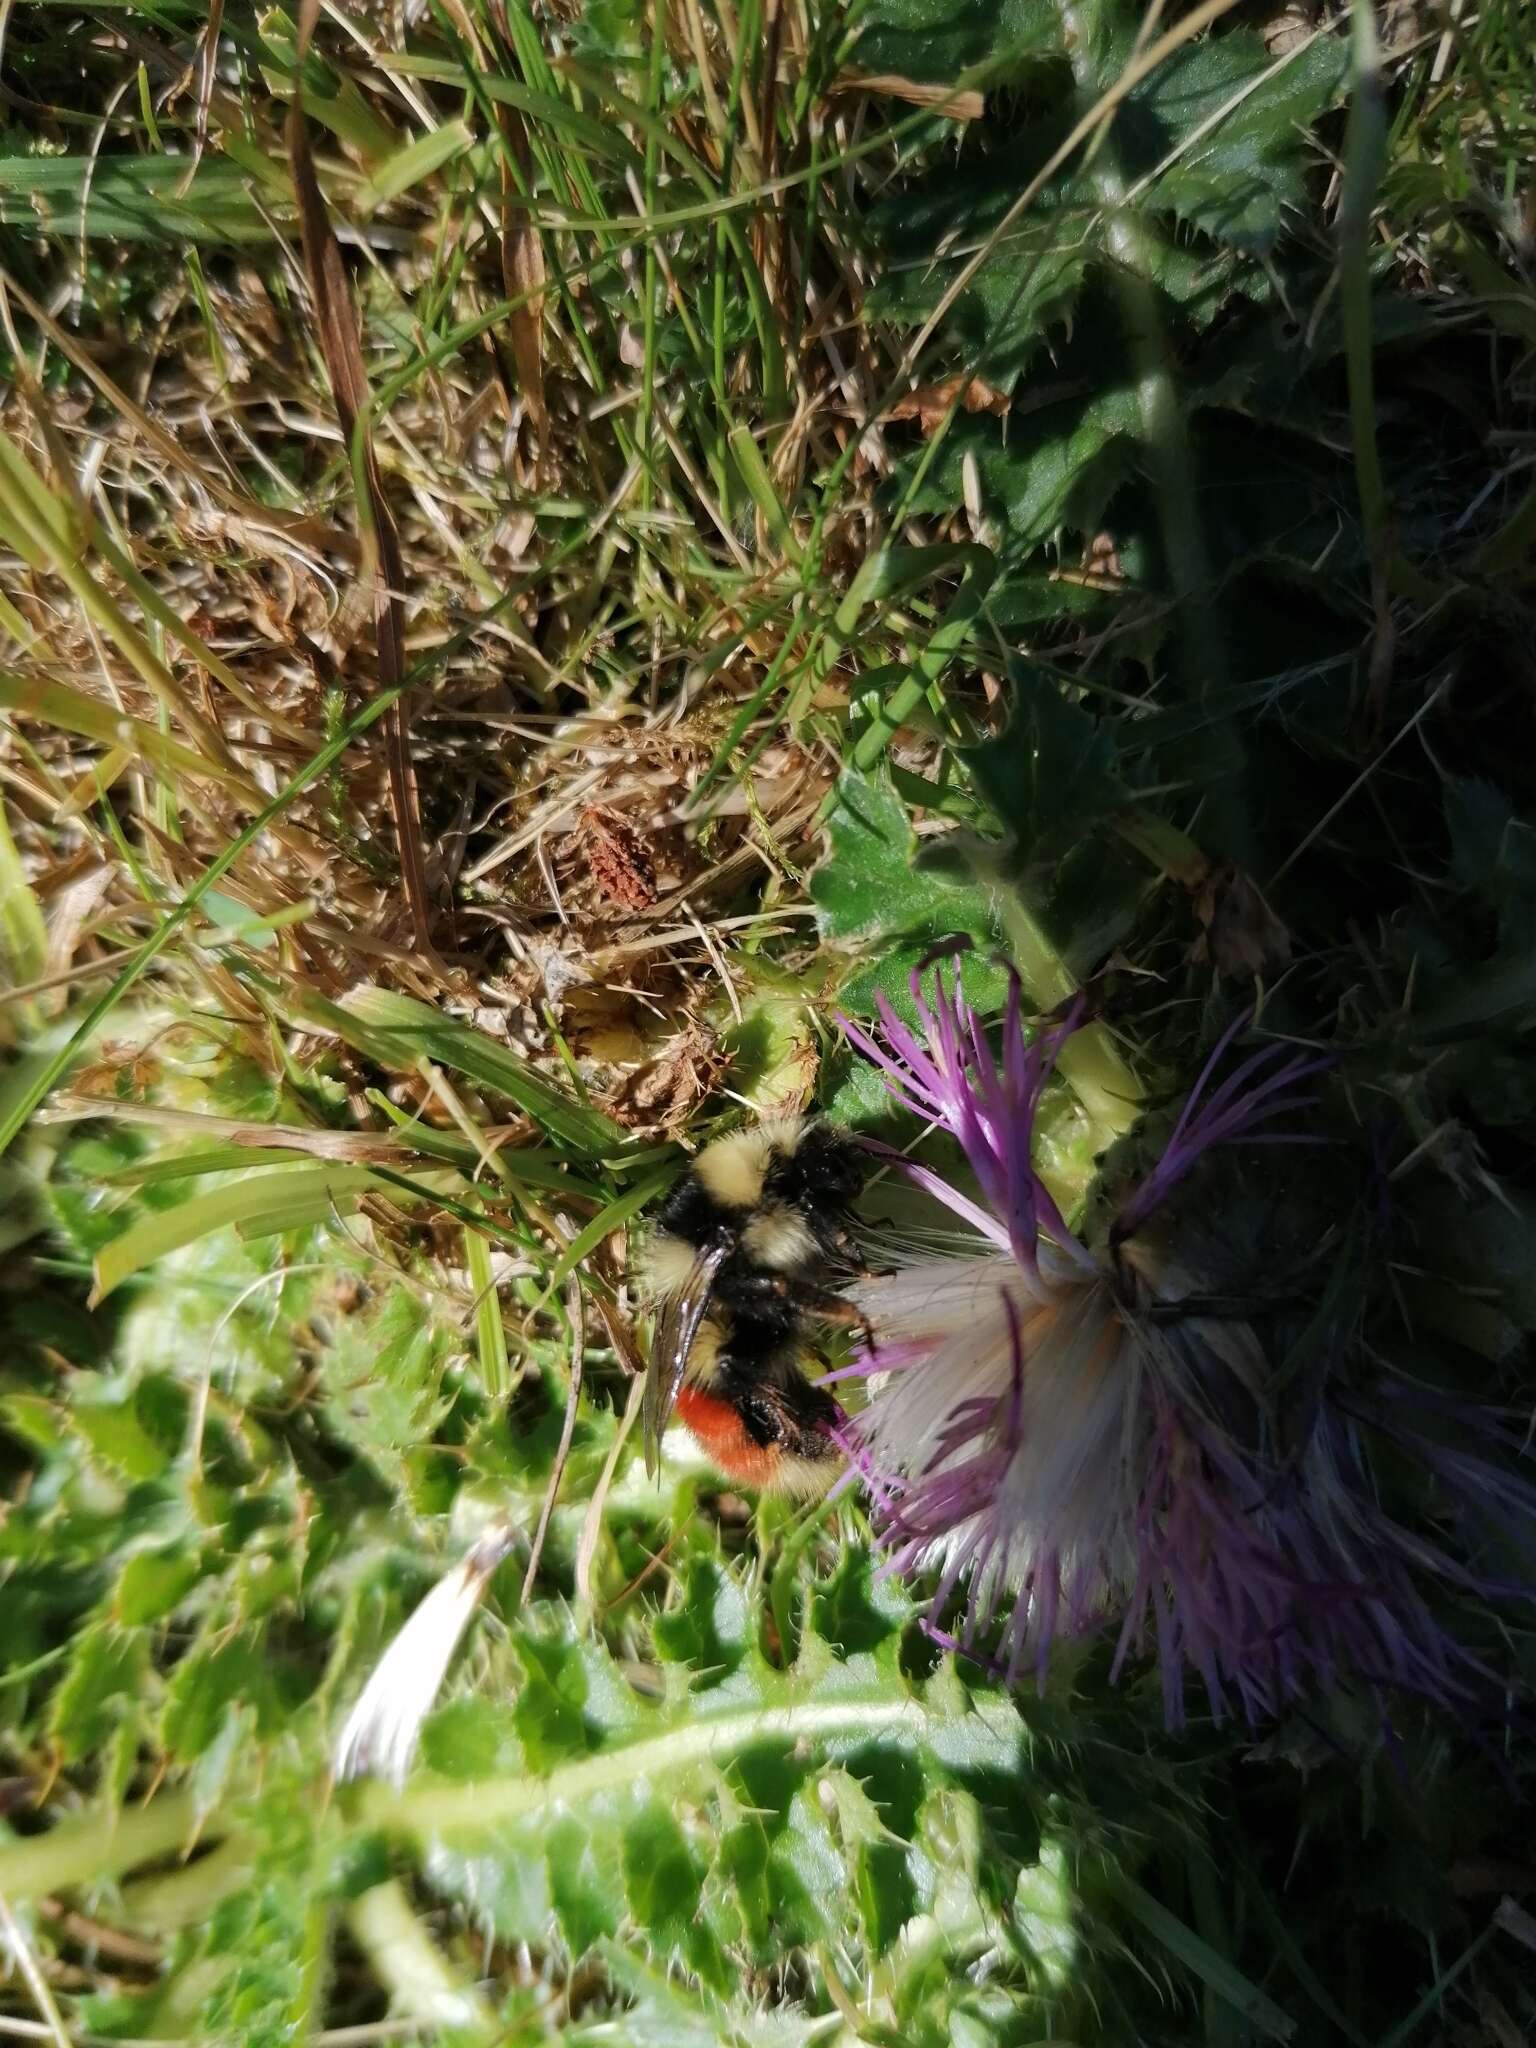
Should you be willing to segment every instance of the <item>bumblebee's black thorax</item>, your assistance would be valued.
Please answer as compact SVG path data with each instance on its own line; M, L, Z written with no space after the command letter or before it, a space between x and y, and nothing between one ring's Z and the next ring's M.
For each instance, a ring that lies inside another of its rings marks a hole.
M799 1212L828 1257L841 1250L846 1235L848 1215L864 1185L869 1164L867 1155L840 1132L821 1125L811 1125L792 1153L773 1157L764 1178L763 1200L785 1204Z
M698 1250L712 1242L720 1229L740 1228L748 1212L730 1209L718 1202L690 1172L682 1177L670 1190L655 1213L654 1226L658 1231L678 1238Z
M762 1210L778 1207L793 1210L804 1223L823 1259L830 1262L846 1255L851 1208L863 1186L868 1168L866 1155L839 1132L814 1125L802 1135L793 1153L772 1153L764 1167L759 1195L750 1203L723 1203L691 1170L674 1185L655 1212L654 1228L701 1250L724 1231L739 1236Z

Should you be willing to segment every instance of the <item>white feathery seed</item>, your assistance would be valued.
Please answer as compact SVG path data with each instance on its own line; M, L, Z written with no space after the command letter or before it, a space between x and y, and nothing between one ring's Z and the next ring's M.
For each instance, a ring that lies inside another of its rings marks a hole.
M351 1712L335 1747L333 1770L338 1783L367 1774L380 1775L400 1787L412 1767L424 1722L435 1702L455 1650L480 1605L494 1571L514 1547L520 1533L505 1516L491 1525L466 1554L428 1593L390 1643Z

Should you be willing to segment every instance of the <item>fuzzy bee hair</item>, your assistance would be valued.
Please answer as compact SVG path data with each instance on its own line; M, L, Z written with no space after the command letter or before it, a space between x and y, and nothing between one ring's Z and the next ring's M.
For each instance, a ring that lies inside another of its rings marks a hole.
M648 1459L655 1460L661 1429L672 1409L719 1467L745 1483L811 1492L831 1474L836 1404L807 1380L800 1368L811 1323L849 1320L852 1312L830 1286L840 1270L853 1268L850 1212L866 1177L865 1155L853 1141L820 1121L796 1117L771 1120L714 1141L703 1149L656 1213L645 1257L645 1279L659 1309L644 1415Z
M666 1293L683 1284L699 1246L723 1226L732 1229L746 1261L771 1273L795 1274L834 1262L846 1243L845 1214L864 1180L862 1157L847 1137L818 1121L786 1116L728 1135L705 1146L657 1214L648 1252L648 1272L653 1292Z

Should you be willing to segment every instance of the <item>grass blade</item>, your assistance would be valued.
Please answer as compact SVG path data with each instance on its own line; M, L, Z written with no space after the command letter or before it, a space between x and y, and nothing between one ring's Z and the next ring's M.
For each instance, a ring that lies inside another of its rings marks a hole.
M605 1206L570 1242L551 1268L537 1308L542 1309L569 1275L614 1231L651 1204L677 1177L676 1166L669 1167L642 1180Z
M14 988L28 984L42 977L47 955L47 931L42 909L30 884L10 830L4 802L0 800L0 944L6 973Z
M501 1311L494 1280L488 1241L480 1231L466 1224L463 1234L467 1273L475 1296L477 1341L482 1384L489 1399L500 1402L507 1400L513 1384Z
M12 671L0 671L0 709L14 711L114 749L128 748L169 780L185 777L215 781L258 800L262 793L237 770L217 763L145 721L123 715L113 707L62 682Z
M552 1138L588 1155L610 1154L623 1138L621 1128L601 1113L577 1103L527 1066L517 1055L484 1034L408 996L371 986L352 991L340 1007L309 997L303 1007L386 1065L412 1070L422 1056L467 1075L511 1100Z
M1203 1941L1188 1925L1127 1875L1117 1871L1112 1880L1114 1893L1136 1921L1182 1966L1190 1971L1266 2037L1285 2043L1295 2034L1295 2022L1226 1958Z
M95 1259L93 1304L102 1300L124 1281L162 1257L229 1225L248 1224L257 1217L294 1214L305 1203L320 1203L322 1216L332 1207L348 1208L362 1191L379 1183L371 1167L322 1164L270 1173L260 1171L174 1207L150 1212L102 1249Z

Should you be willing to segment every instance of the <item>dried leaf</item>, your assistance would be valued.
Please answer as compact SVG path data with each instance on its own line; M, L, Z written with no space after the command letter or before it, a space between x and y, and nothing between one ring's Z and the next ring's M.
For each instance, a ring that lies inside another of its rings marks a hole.
M833 82L829 91L835 95L862 93L894 99L929 108L941 116L959 121L979 120L985 112L984 97L979 91L953 88L945 85L919 81L893 74L844 71Z
M54 1123L84 1118L107 1118L246 1149L292 1152L335 1161L409 1163L417 1156L410 1144L389 1134L331 1130L255 1122L181 1110L165 1105L119 1099L113 1091L120 1085L120 1070L112 1066L97 1066L78 1073L74 1088L56 1093L41 1120ZM138 1178L136 1170L129 1170L123 1178Z
M1211 961L1219 974L1253 978L1287 965L1291 954L1290 936L1252 879L1232 862L1212 863L1192 891L1193 908L1203 930L1191 950L1192 961Z
M644 1133L659 1131L672 1135L682 1128L694 1107L712 1093L730 1063L730 1056L720 1048L716 1033L706 1024L691 1024L670 1040L661 1053L629 1074L606 1106L631 1130Z
M196 464L183 443L114 381L73 333L62 327L13 275L6 277L6 290L16 299L49 342L85 378L92 383L115 413L176 473L196 478L198 489L224 509L234 523L230 536L238 541L250 533L282 535L299 546L320 555L333 555L347 562L359 557L357 537L328 521L266 505L233 489L220 470Z
M549 421L543 378L542 323L547 272L539 231L529 218L525 192L533 188L532 158L523 113L503 102L497 103L495 112L503 143L501 166L501 264L504 294L513 304L508 325L518 383L537 436L537 461L542 470L549 448ZM509 72L516 77L521 71L508 15L502 0L494 0L489 14Z
M886 416L891 420L916 419L925 434L930 434L938 428L958 400L959 408L967 412L1006 415L1011 405L1011 397L978 378L963 379L957 376L935 384L919 386L896 401Z
M589 871L598 890L606 899L630 909L647 909L657 900L655 860L644 836L629 818L605 806L586 807L581 814L582 839Z
M540 233L527 217L526 204L518 190L510 160L502 160L502 220L501 255L504 289L508 299L515 302L508 323L519 385L538 436L539 457L542 462L547 445L549 424L544 388L542 358L542 321L546 272ZM521 167L528 164L528 146L522 116L508 106L498 105L497 113L507 148Z

